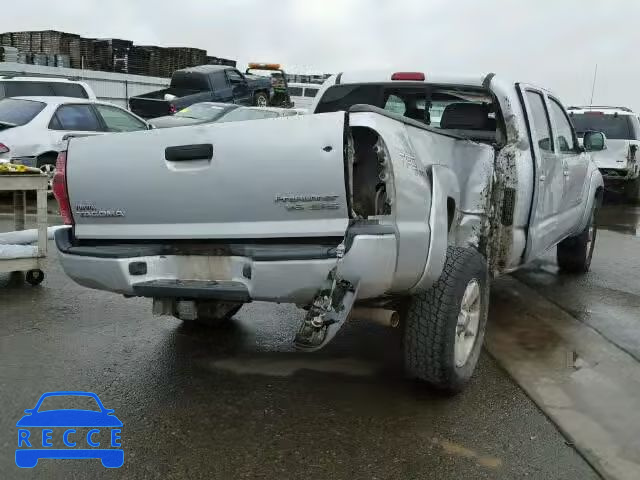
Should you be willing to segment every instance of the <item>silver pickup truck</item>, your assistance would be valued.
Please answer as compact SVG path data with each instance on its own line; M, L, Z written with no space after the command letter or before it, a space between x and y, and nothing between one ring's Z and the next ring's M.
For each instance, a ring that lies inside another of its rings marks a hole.
M589 270L596 232L595 216L604 183L587 150L604 148L603 134L588 131L581 147L566 112L555 95L537 87L505 80L493 74L474 76L442 76L413 72L342 73L328 79L318 94L311 115L140 132L106 137L74 138L59 158L53 187L68 228L57 231L56 241L64 271L79 284L128 296L153 297L153 312L213 325L231 318L243 304L254 300L293 303L307 310L294 341L301 350L316 350L330 341L349 316L403 327L406 373L444 391L459 391L471 376L479 356L487 317L490 279L518 268L556 246L560 269L579 274ZM111 167L95 169L97 163Z

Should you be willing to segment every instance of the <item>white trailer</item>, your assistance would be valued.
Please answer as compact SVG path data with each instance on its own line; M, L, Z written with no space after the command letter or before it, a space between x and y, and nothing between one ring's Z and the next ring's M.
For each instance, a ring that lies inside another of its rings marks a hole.
M110 102L128 109L128 98L139 95L167 87L170 82L170 78L153 77L100 71L53 67L8 62L0 62L0 76L24 76L64 78L83 81L91 87L99 100Z

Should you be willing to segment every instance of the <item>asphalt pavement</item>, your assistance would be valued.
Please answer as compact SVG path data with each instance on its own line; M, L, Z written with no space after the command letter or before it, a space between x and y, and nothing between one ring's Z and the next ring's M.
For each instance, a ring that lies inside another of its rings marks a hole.
M0 478L250 478L281 479L314 478L385 479L452 478L495 479L596 479L600 476L532 400L487 353L482 356L478 370L468 389L455 398L441 397L402 378L399 331L358 322L350 323L326 349L313 354L295 353L290 344L303 312L292 306L257 303L245 306L230 324L221 330L201 330L169 317L152 317L149 299L130 299L77 286L63 274L54 254L48 259L44 284L32 287L0 274L0 420ZM17 434L16 422L46 391L83 390L94 392L123 421L122 435L125 463L119 470L106 470L98 460L41 460L34 470L18 469L14 462ZM624 220L612 222L630 231L600 230L593 274L581 280L559 279L551 258L517 276L538 292L585 323L600 321L599 328L605 332L604 313L612 302L624 313L624 327L633 332L633 308L640 295L630 284L633 263L616 259L625 248L630 257L637 242L626 215ZM509 286L497 283L492 294L493 309L509 316ZM609 301L609 295L579 295L580 282L590 289L611 288L629 300L625 303ZM629 337L611 326L611 339ZM631 352L639 343L630 342L623 347ZM7 222L0 220L0 232Z

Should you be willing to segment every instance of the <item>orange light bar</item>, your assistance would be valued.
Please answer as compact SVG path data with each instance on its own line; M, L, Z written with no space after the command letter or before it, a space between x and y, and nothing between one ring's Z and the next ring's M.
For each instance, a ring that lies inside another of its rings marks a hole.
M252 62L248 64L248 68L253 69L274 70L278 70L282 69L280 64L271 63L256 63Z

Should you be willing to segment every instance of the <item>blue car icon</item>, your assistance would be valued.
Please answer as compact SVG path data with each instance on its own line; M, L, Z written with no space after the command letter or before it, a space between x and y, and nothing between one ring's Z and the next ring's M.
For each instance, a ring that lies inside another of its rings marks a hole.
M40 398L34 408L25 410L26 414L17 422L18 432L18 447L15 452L15 461L17 466L23 468L34 468L40 459L100 459L105 468L120 468L124 462L124 451L121 447L120 438L122 423L114 414L114 410L106 409L95 393L78 391L45 392ZM83 409L68 409L40 410L44 400L53 398L57 401L75 401L80 397L94 405L91 399L95 400L97 410ZM54 397L66 397L61 399Z

